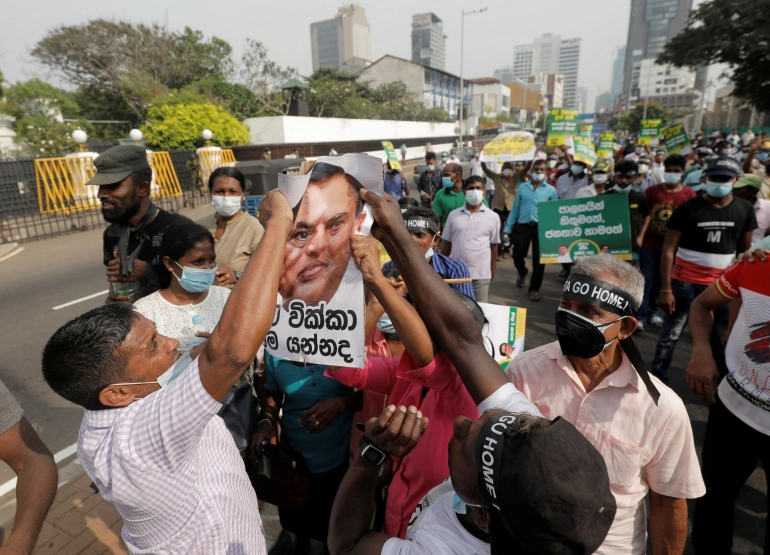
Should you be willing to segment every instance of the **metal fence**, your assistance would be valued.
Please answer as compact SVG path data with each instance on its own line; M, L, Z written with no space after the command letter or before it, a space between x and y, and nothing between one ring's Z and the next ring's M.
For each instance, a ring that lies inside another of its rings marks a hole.
M36 180L34 159L0 162L0 244L16 242L23 242L106 226L99 208L74 209L68 214L41 214ZM171 161L178 177L183 193L182 197L158 199L155 203L168 210L177 211L184 207L193 207L210 202L207 194L201 191L201 186L195 177L197 173L193 150L170 152Z

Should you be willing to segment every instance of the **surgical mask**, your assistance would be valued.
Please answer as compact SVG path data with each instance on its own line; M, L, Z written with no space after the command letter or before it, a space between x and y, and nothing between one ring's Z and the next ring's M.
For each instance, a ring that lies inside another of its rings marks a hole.
M544 181L546 177L546 173L536 173L532 174L532 180L536 182L540 182Z
M640 164L638 167L638 172L641 174L646 174L649 170L649 166L645 164Z
M470 190L465 193L466 201L472 206L478 206L483 200L485 195L484 191L478 190Z
M635 149L635 153L638 154L644 153L642 152L644 151L643 147L636 147Z
M456 492L454 492L451 501L451 507L453 511L457 514L463 515L467 513L467 507L481 507L481 505L469 504L465 503Z
M555 325L558 342L564 355L588 359L595 357L615 341L617 337L607 342L604 336L604 330L610 326L625 318L625 316L606 324L598 324L582 316L564 308L559 308L555 316Z
M502 170L502 175L508 177L512 175L513 173L514 172L510 169L507 168Z
M681 179L682 174L671 172L664 172L663 179L666 184L673 185L679 183Z
M177 279L184 290L191 293L198 293L206 291L212 286L216 277L217 266L211 269L203 269L183 267L176 262L174 263L183 270L181 279L174 274Z
M433 244L432 242L431 245L424 255L426 260L430 260L433 255L434 255Z
M756 155L756 159L761 162L763 163L767 162L769 157L770 157L770 152L758 152Z
M722 198L726 196L732 192L733 188L733 182L723 183L717 183L711 182L707 180L705 187L707 193L711 196L717 198Z
M427 168L428 171L431 172L435 171L436 167L435 165L428 165Z
M451 177L447 177L445 176L443 177L442 178L442 183L443 187L448 188L452 187L453 183Z
M549 169L553 169L556 165L557 164L557 160L548 160L547 163L547 165Z
M229 217L234 215L241 210L242 202L242 197L213 195L212 198L212 204L216 212L223 216Z
M609 176L605 173L595 173L593 176L593 180L595 184L604 184L608 182Z
M391 335L395 333L395 329L390 318L387 313L384 313L377 322L377 326L379 330L385 334Z
M584 170L584 167L580 165L574 164L570 166L570 169L571 173L576 176L582 174Z
M145 382L130 382L111 384L112 385L120 386L141 385L147 385L156 383L162 388L166 387L183 373L192 363L192 359L189 353L182 354L164 373L157 377L155 381Z
M617 184L616 184L611 188L614 190L619 193L624 194L629 194L632 189L631 185L629 185L624 188Z
M703 190L705 186L704 184L699 184L691 186L691 189L696 192L699 192Z

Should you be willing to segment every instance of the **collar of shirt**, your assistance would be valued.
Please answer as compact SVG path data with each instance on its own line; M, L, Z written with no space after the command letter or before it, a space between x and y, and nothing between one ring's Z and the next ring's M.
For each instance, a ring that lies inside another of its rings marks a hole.
M577 374L568 357L562 353L557 343L554 343L552 348L545 353L548 357L555 361L558 366L567 373L585 395L610 387L624 388L629 386L638 391L640 390L639 377L627 357L623 352L621 364L616 370L606 377L590 392L586 392L585 387Z
M477 210L471 213L469 209L468 211L467 203L463 204L460 208L460 210L471 215L483 212L491 211L484 205L483 201Z
M89 427L98 428L110 428L126 407L101 410L84 410L84 421ZM135 401L137 404L139 401Z

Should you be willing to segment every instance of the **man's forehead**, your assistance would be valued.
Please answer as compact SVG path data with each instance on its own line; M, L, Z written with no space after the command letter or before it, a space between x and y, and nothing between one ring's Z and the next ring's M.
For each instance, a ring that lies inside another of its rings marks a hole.
M136 316L128 333L124 342L125 346L139 346L145 344L156 330L154 322L145 317L140 313L135 311Z

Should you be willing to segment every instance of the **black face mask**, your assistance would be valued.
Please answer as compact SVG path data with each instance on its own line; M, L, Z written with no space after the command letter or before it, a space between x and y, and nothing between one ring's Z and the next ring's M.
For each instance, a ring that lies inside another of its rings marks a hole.
M563 354L567 356L574 356L587 359L595 357L599 354L616 339L606 342L603 332L607 327L623 319L622 318L606 324L596 324L585 318L565 309L559 308L555 316L555 324L557 337Z

